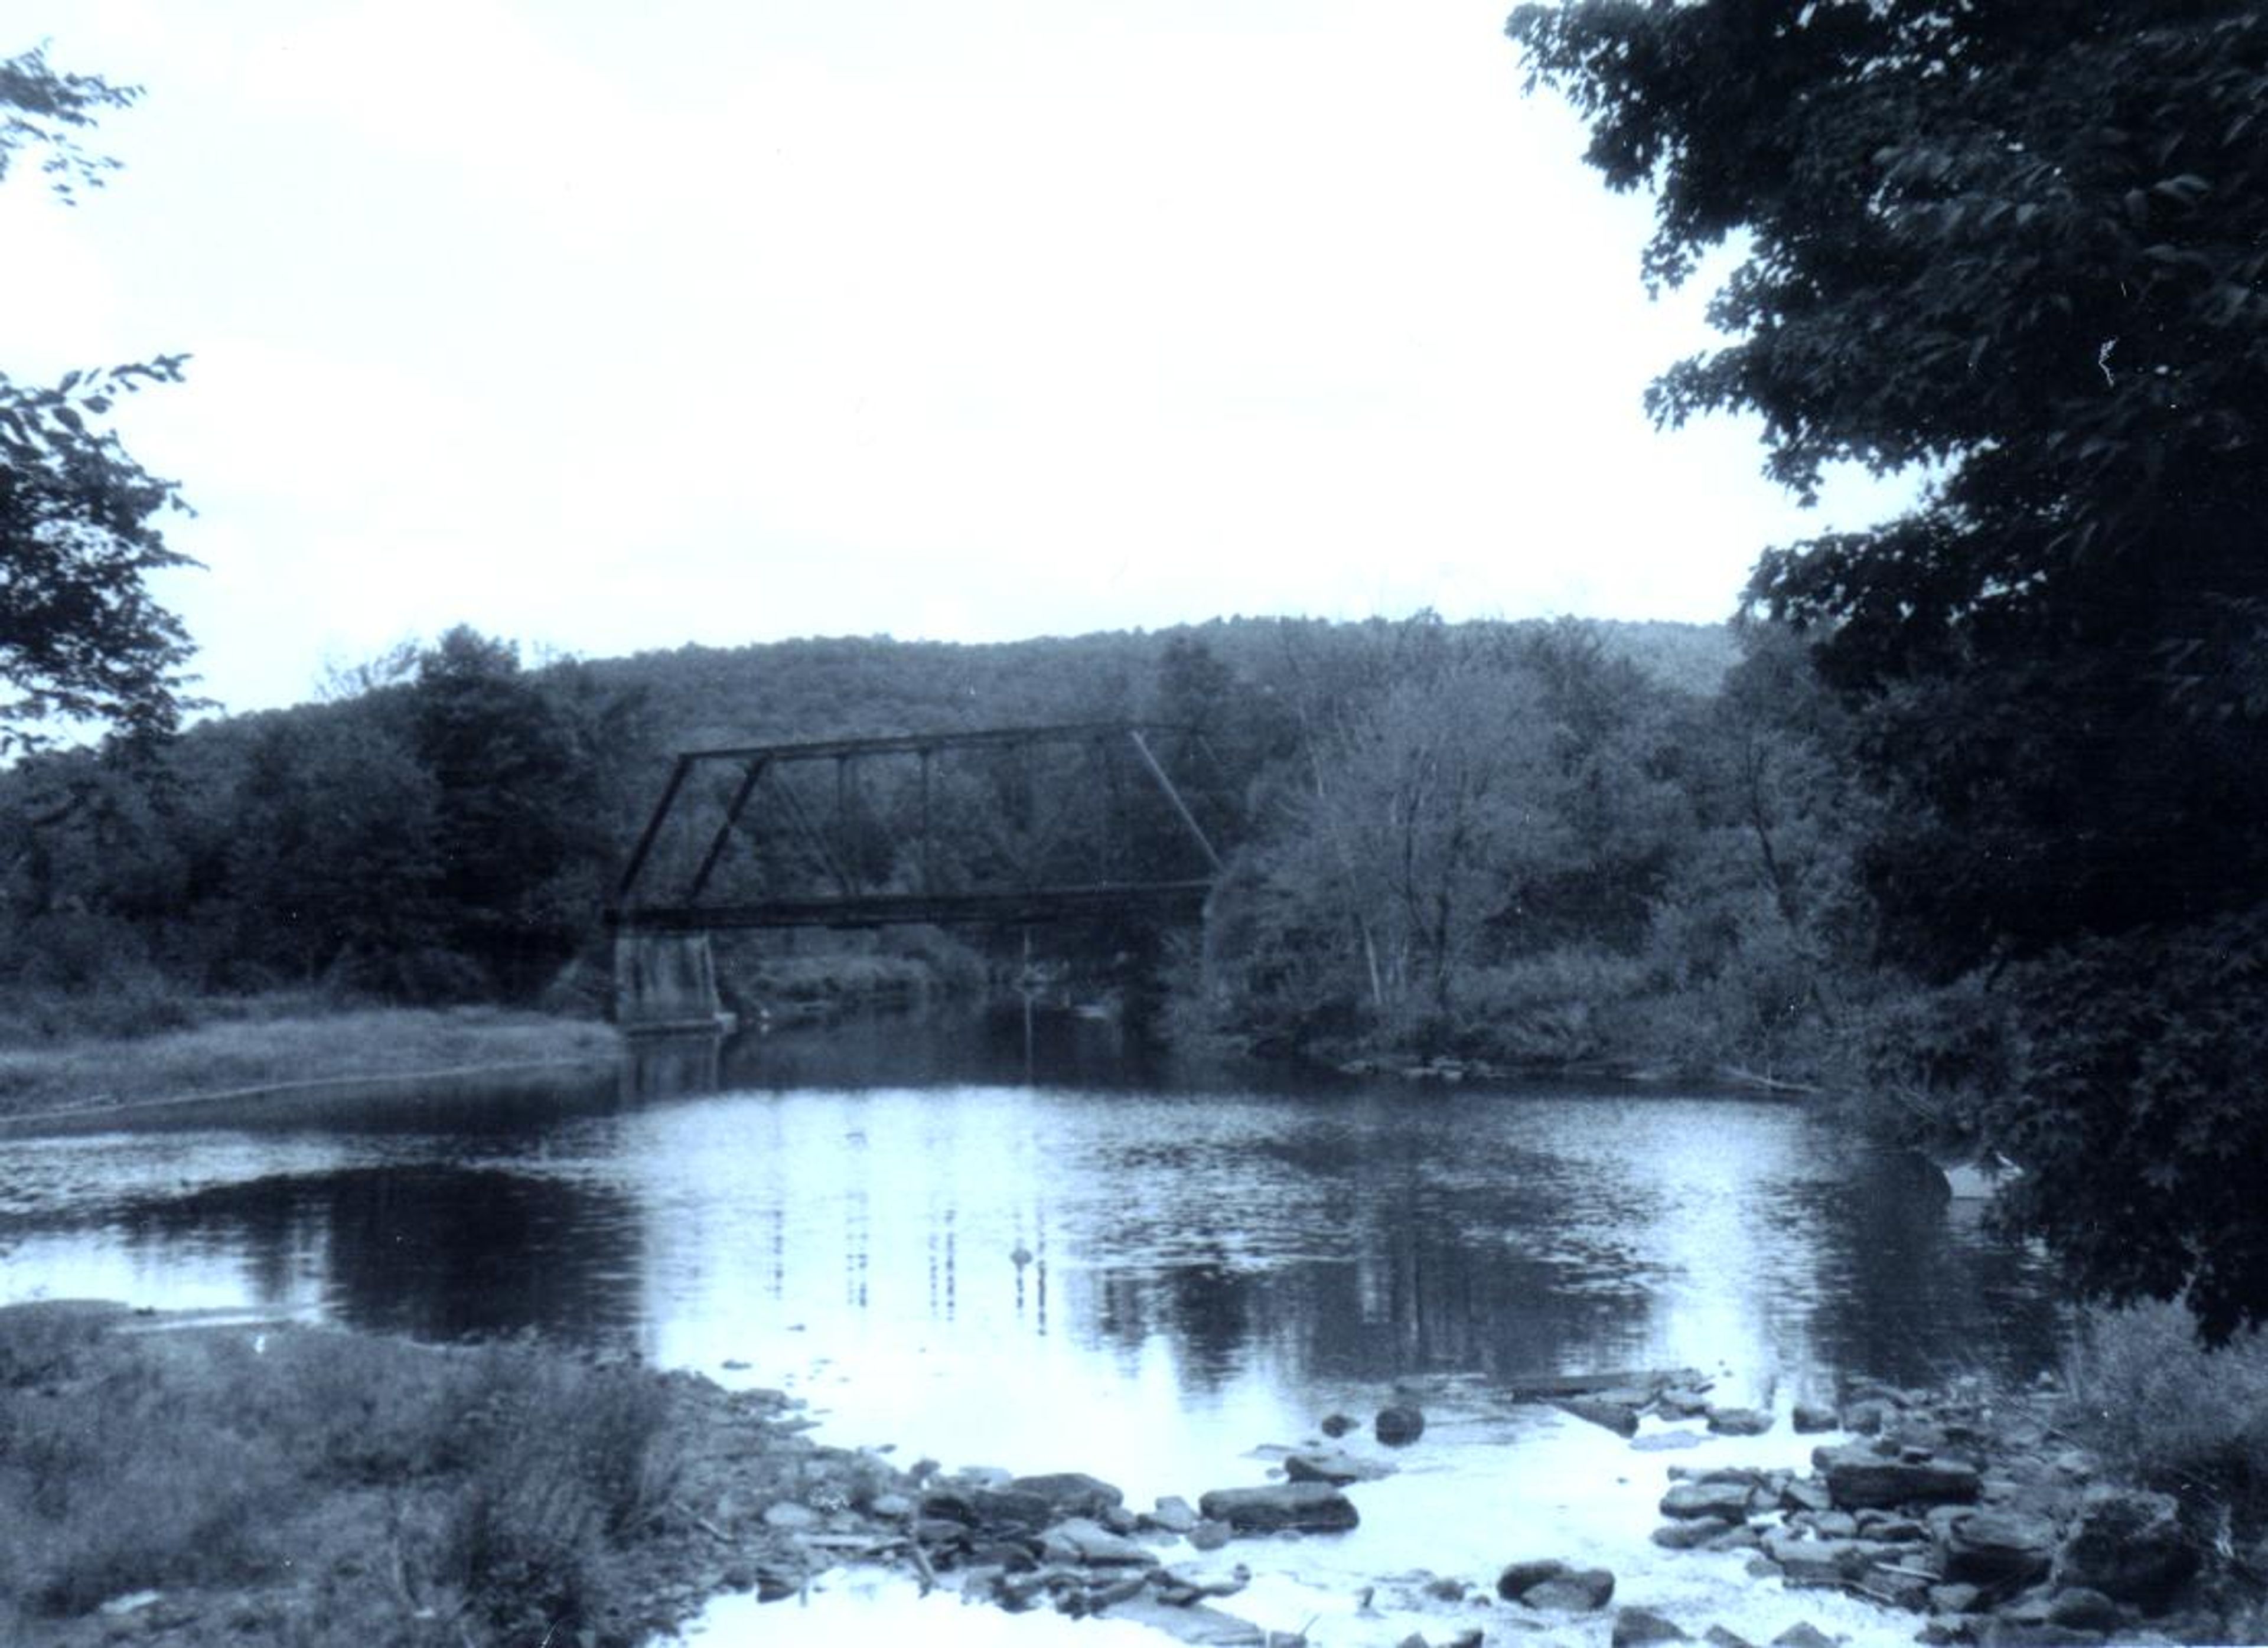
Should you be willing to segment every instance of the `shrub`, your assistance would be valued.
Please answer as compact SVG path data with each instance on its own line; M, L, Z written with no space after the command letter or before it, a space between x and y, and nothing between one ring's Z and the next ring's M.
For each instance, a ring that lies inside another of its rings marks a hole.
M2181 1303L2150 1302L2088 1313L2065 1358L2066 1382L2073 1399L2068 1427L2078 1439L2102 1455L2116 1472L2194 1498L2201 1495L2268 1509L2268 1335L2248 1329L2219 1350L2207 1349L2198 1338L2196 1321Z

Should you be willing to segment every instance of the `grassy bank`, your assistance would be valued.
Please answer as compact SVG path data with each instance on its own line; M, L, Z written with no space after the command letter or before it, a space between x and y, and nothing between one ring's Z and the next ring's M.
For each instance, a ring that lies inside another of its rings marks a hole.
M305 1325L168 1323L104 1305L42 1303L0 1309L0 1639L28 1648L85 1648L118 1640L188 1644L224 1640L253 1648L469 1648L544 1642L600 1648L639 1643L725 1588L791 1592L869 1527L864 1507L898 1480L877 1458L814 1446L777 1393L728 1393L702 1379L515 1343L452 1350ZM817 1500L839 1506L832 1542L766 1520L774 1505Z
M430 1009L363 1007L325 1011L311 1003L295 1002L277 1011L261 1012L257 1004L240 1004L238 1016L214 1017L191 1026L131 1037L79 1035L0 1041L0 1118L166 1100L299 1084L482 1067L558 1063L612 1058L620 1048L615 1031L606 1023L489 1007Z

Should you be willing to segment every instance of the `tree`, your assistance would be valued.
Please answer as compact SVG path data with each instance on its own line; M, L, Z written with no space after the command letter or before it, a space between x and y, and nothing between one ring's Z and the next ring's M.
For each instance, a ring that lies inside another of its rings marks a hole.
M424 653L407 704L411 747L434 790L434 844L442 867L437 890L444 904L451 947L474 960L508 994L530 993L572 954L600 906L600 874L611 855L613 822L601 804L598 724L576 714L520 668L516 647L460 625Z
M1858 711L1859 751L1885 804L1862 861L1889 956L1941 982L1981 968L2012 994L2036 1085L1970 1117L1991 1141L2020 1146L2030 1174L2016 1212L2055 1241L2082 1282L2114 1296L2187 1290L2213 1332L2268 1315L2268 1214L2207 1193L2226 1160L2178 1148L2166 1128L2118 1133L2132 1156L2112 1174L2081 1159L2107 1136L2089 1117L2121 1108L2120 1070L2204 1070L2210 1060L2169 1060L2167 1038L2247 1021L2228 1004L2268 995L2248 972L2191 964L2205 935L2247 926L2268 896L2268 763L2257 759L2268 725L2268 563L2259 530L2268 423L2268 8L2226 0L2006 2L2002 0L1707 0L1684 4L1588 0L1560 9L1523 5L1509 22L1535 83L1563 90L1591 122L1590 159L1613 187L1657 192L1648 278L1683 282L1712 247L1738 239L1744 251L1711 308L1727 346L1671 366L1649 394L1660 423L1727 409L1762 415L1771 475L1808 498L1837 460L1926 477L1919 504L1895 521L1766 552L1749 588L1749 605L1808 630L1820 667ZM2067 981L2079 975L2155 1003L2080 1059ZM2212 1004L2169 1002L2174 976L2216 980ZM2071 1239L2085 1227L2119 1231L2121 1253ZM2248 1151L2268 1146L2258 1122L2240 1134Z
M192 703L182 692L189 641L179 620L153 599L146 580L158 570L194 563L166 546L156 519L180 502L175 483L151 476L128 453L115 434L96 426L120 394L179 379L184 357L163 356L146 362L67 374L54 386L23 385L0 374L0 682L12 695L0 697L0 754L37 746L55 720L103 722L131 735L164 733ZM129 107L139 92L92 77L57 73L36 50L0 63L0 180L20 153L43 151L42 169L60 199L75 200L74 184L97 188L115 162L86 153L75 139L105 111Z

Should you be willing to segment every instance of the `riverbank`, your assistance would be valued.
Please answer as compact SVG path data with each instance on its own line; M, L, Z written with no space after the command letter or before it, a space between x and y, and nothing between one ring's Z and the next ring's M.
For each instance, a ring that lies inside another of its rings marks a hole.
M1312 1606L1305 1642L1432 1644L1708 1642L2066 1644L2255 1642L2260 1594L2242 1558L2219 1554L2166 1497L2120 1482L2062 1425L2074 1393L1852 1387L1836 1408L1769 1413L1714 1405L1692 1372L1550 1379L1512 1394L1544 1410L1590 1469L1630 1482L1638 1512L1658 1494L1662 1524L1647 1544L1639 1519L1628 1540L1667 1561L1618 1574L1562 1549L1507 1550L1488 1572L1405 1571L1288 1586L1287 1568L1329 1571L1336 1542L1366 1520L1395 1517L1395 1481L1429 1474L1425 1413L1393 1403L1366 1419L1325 1415L1304 1443L1268 1453L1268 1479L1132 1508L1114 1485L1075 1471L1027 1477L821 1445L790 1396L520 1342L452 1349L251 1315L154 1315L101 1303L47 1302L0 1308L0 1637L29 1648L236 1643L249 1648L473 1648L541 1642L635 1648L697 1622L717 1640L820 1641L855 1622L880 1582L897 1593L1144 1627L1159 1641L1258 1645L1290 1629L1255 1622ZM1749 1460L1758 1446L1791 1457L1815 1440L1809 1470ZM734 1633L719 1623L763 1602L791 1604ZM968 1622L969 1640L1002 1640L1010 1628ZM1675 1566L1726 1571L1682 1588Z
M727 1392L703 1379L515 1343L446 1350L291 1321L143 1315L110 1304L43 1301L0 1311L0 1638L31 1648L228 1641L251 1648L435 1648L543 1641L630 1648L689 1617L710 1595L737 1590L784 1598L845 1556L886 1553L901 1530L887 1496L903 1478L880 1457L815 1446L789 1398L772 1391Z
M600 1021L484 1006L445 1008L357 1007L328 1012L297 1004L281 1012L224 1018L137 1037L74 1036L0 1047L0 1123L26 1124L30 1120L297 1089L388 1081L413 1076L558 1069L610 1061L619 1055L621 1041L614 1027Z

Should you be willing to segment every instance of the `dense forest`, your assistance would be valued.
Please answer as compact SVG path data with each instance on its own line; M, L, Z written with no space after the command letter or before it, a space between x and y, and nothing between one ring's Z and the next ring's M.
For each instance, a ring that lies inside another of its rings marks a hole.
M342 675L320 703L202 723L170 742L37 753L0 776L0 894L9 910L0 975L18 1032L176 1022L199 997L289 988L397 1000L603 1001L608 892L676 749L836 736L1139 718L1184 728L1208 754L1201 782L1229 861L1204 926L1135 947L1157 960L1179 1033L1284 1056L1708 1070L1731 1065L1778 1078L1815 1076L1870 1003L1849 864L1859 810L1847 791L1848 732L1786 635L1662 624L1450 624L1425 614L1401 622L1223 621L1196 628L973 647L845 638L525 666L512 645L462 629ZM942 967L958 945L941 934L844 939L837 953L888 949ZM1127 948L1124 933L1042 935L1053 959Z

